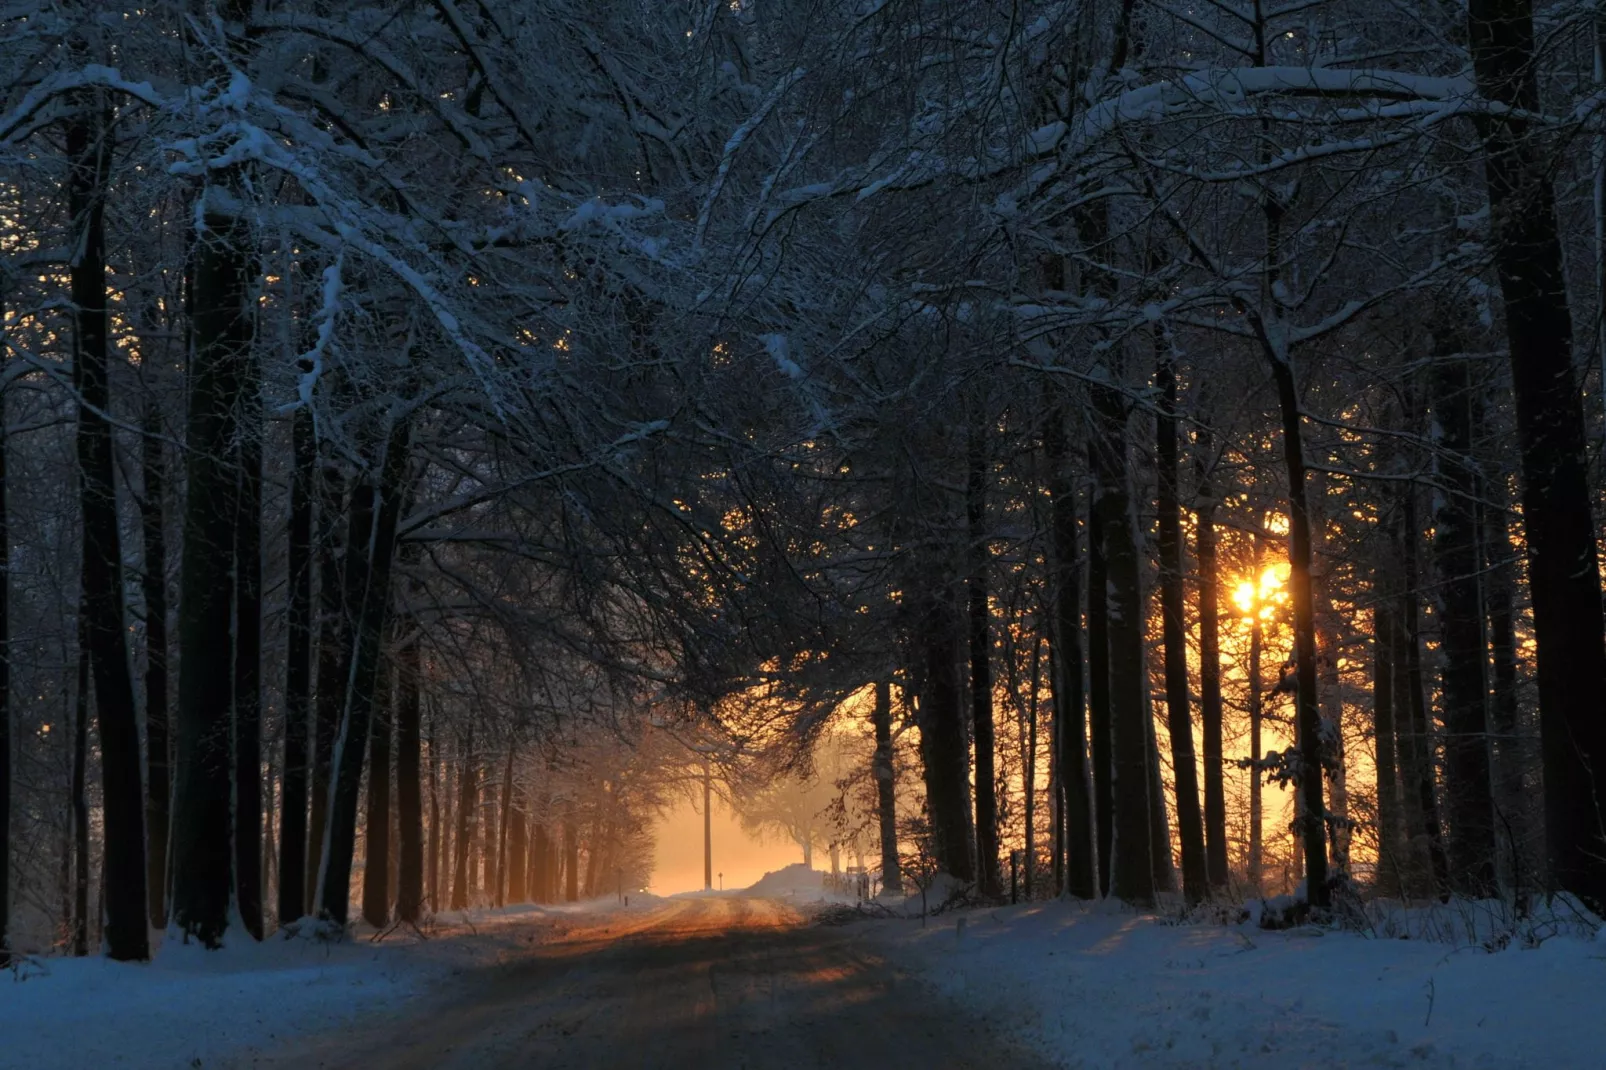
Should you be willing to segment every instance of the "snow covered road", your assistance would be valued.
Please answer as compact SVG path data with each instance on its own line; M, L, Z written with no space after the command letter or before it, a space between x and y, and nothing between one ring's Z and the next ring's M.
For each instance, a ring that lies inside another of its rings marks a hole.
M398 1015L375 1015L360 1025L226 1063L237 1067L416 1067L669 1068L714 1066L798 1070L916 1066L924 1068L1037 1067L1050 1065L991 1032L985 1022L927 986L912 981L862 943L863 930L809 926L789 908L772 900L718 897L671 900L643 914L599 914L492 967L466 971L435 995L406 1005Z

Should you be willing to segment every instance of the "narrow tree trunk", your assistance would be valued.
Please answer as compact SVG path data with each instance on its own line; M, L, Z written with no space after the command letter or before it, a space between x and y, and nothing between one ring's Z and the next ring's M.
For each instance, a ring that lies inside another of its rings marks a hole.
M1091 899L1100 894L1095 882L1094 813L1088 785L1086 719L1083 694L1083 662L1076 494L1070 471L1070 456L1063 409L1054 408L1044 423L1044 450L1049 468L1048 482L1052 531L1051 564L1053 675L1059 780L1064 806L1065 891L1076 898ZM1034 688L1039 654L1033 641ZM1035 711L1036 691L1031 697Z
M1029 901L1035 897L1036 853L1036 804L1039 698L1041 679L1041 637L1034 632L1032 636L1032 652L1030 666L1031 691L1028 697L1028 716L1024 783L1024 897ZM1089 864L1089 894L1083 898L1091 898L1094 867ZM1091 856L1091 831L1090 827L1086 852ZM1083 783L1086 790L1085 769Z
M475 799L478 793L476 782L471 727L461 748L458 778L457 814L454 848L453 882L450 910L466 910L469 904L469 847L474 821Z
M91 656L88 643L86 613L81 601L77 624L78 645L73 738L71 792L74 874L71 926L72 953L78 957L88 956L89 904L89 814L87 776L88 736L91 683Z
M347 553L367 545L360 568L364 575L360 611L355 623L353 660L343 717L333 756L324 866L319 881L321 914L342 925L347 919L364 746L374 703L381 648L389 608L391 568L409 450L409 431L406 419L395 420L385 449L376 494L377 504L370 540L354 540Z
M1099 429L1094 436L1095 476L1099 485L1093 514L1102 536L1108 580L1107 628L1109 657L1108 678L1114 773L1114 842L1112 846L1111 895L1134 905L1151 906L1155 899L1155 861L1151 855L1150 770L1143 625L1144 614L1127 453L1127 414L1123 399L1110 388L1096 388L1093 394Z
M570 817L563 822L563 840L565 883L565 902L579 902L579 878L578 855L579 847L574 819Z
M891 728L891 685L886 679L876 681L872 719L876 747L872 761L872 773L876 782L882 870L882 886L884 891L893 895L902 894L901 864L898 851L895 782Z
M1149 687L1144 687L1144 723L1148 772L1149 810L1149 853L1156 892L1172 892L1177 890L1169 824L1154 713Z
M534 826L532 836L532 853L533 857L532 876L532 901L542 904L551 902L550 885L550 847L545 823L537 822Z
M369 756L365 826L365 865L363 877L362 916L374 928L384 928L390 921L391 760L393 728L386 668L382 664L376 676L372 718L369 734Z
M1472 398L1468 362L1446 315L1435 326L1435 363L1430 377L1438 443L1437 460L1442 491L1438 494L1433 543L1441 606L1442 696L1445 730L1445 799L1448 830L1446 845L1451 892L1480 899L1495 892L1495 828L1488 726L1487 639L1481 593L1476 469L1472 454Z
M1262 676L1263 632L1258 614L1251 622L1248 676L1251 760L1256 763L1264 760L1263 739L1263 699ZM1263 774L1258 767L1251 765L1249 791L1249 842L1246 868L1249 887L1256 896L1264 894ZM1257 537L1255 559L1257 579L1259 574L1260 553Z
M1282 420L1284 457L1288 480L1290 577L1288 581L1294 616L1297 744L1299 759L1297 789L1300 805L1301 836L1305 855L1304 873L1309 904L1317 909L1329 906L1327 845L1323 784L1324 759L1320 701L1317 691L1316 643L1312 567L1312 529L1307 489L1299 399L1290 357L1268 345L1268 356L1277 390Z
M104 867L108 892L104 905L107 952L115 960L143 960L149 958L144 784L139 726L130 668L125 618L121 547L115 485L116 466L110 419L110 358L103 211L111 154L109 112L97 90L84 90L73 96L81 110L68 126L69 211L80 232L69 281L74 309L74 377L79 396L76 439L82 506L85 633L93 672L102 770Z
M1606 787L1598 772L1606 766L1606 718L1601 715L1600 696L1606 689L1606 643L1581 400L1573 364L1572 324L1551 177L1551 150L1531 132L1527 116L1539 111L1531 0L1469 0L1469 48L1482 97L1510 107L1510 113L1487 118L1482 125L1495 264L1504 298L1523 474L1523 511L1533 608L1544 774L1547 854L1553 886L1577 894L1595 909L1606 909Z
M327 462L319 473L318 544L319 591L318 595L317 680L313 714L312 757L306 899L306 910L313 913L317 906L317 882L325 854L331 760L347 682L342 670L349 639L344 597L344 550L339 522L345 495L344 479L338 466Z
M522 801L526 797L515 789L509 802L510 824L508 840L507 881L506 902L515 904L526 903L529 899L526 883L528 867L528 849L527 818Z
M396 765L399 832L398 839L397 908L399 919L414 925L421 919L424 900L424 869L421 801L422 789L421 718L419 689L420 655L416 621L409 616L403 620L401 629L402 645L396 655L397 723L397 748ZM436 862L435 827L439 823L432 768L430 778L431 828L429 894L433 904ZM433 767L435 749L431 740L430 761Z
M1406 812L1415 819L1409 830L1416 859L1427 864L1415 893L1442 892L1448 883L1448 865L1442 837L1433 767L1433 744L1426 704L1418 606L1417 542L1419 537L1414 488L1407 487L1403 494L1401 550L1405 567L1396 635L1402 650L1396 657L1396 665L1404 664L1405 671L1400 678L1406 693L1396 698L1397 719L1403 716L1401 748L1407 792L1413 797L1413 806Z
M985 431L972 427L968 446L966 503L970 558L970 573L967 584L967 605L973 740L975 751L975 814L978 885L983 895L997 898L1001 893L992 672L986 510L987 465Z
M706 757L703 764L703 795L704 891L712 890L713 885L711 814L712 802L711 779L711 765Z
M10 572L9 513L7 490L6 390L0 384L0 969L8 966L11 960L9 938L11 869L10 864L11 842L12 756L11 655L9 617ZM0 375L8 359L6 355L4 292L0 290Z
M261 382L256 356L246 351L240 402L240 429L234 452L238 463L234 559L234 834L237 907L247 932L258 941L263 937L261 680L262 661L261 638L262 597L261 502Z
M1185 899L1190 903L1202 902L1209 890L1187 671L1187 650L1179 484L1175 372L1168 352L1162 344L1155 377L1160 396L1160 408L1156 420L1158 481L1158 548L1166 698Z
M513 797L513 779L515 748L510 739L504 768L501 788L500 817L496 855L497 864L493 900L497 907L506 906L506 888L510 882L508 871L508 855Z
M1110 895L1114 846L1114 750L1110 698L1108 575L1104 550L1103 526L1098 514L1097 488L1088 527L1087 630L1089 723L1092 763L1093 808L1096 822L1099 893L1101 897ZM1098 472L1098 445L1089 442L1090 468Z
M1395 663L1394 656L1398 643L1394 633L1395 615L1392 594L1384 577L1374 580L1373 645L1373 683L1374 737L1377 796L1378 873L1377 887L1384 894L1399 894L1405 889L1409 857L1405 841L1402 804L1396 756L1396 714L1394 697L1398 690L1394 675L1404 669Z
M1204 822L1207 880L1212 890L1221 891L1227 887L1229 868L1226 822L1225 773L1219 627L1220 613L1220 589L1215 524L1216 502L1205 455L1210 441L1203 431L1197 437L1199 483L1196 494L1196 548L1199 582L1200 709L1203 733L1204 784Z
M167 574L164 503L166 480L166 462L159 408L153 395L146 395L142 420L142 452L143 496L140 504L143 557L142 591L145 604L146 671L144 676L147 774L146 790L147 870L147 893L151 928L164 929L167 921L167 864L171 798L171 768L168 689Z
M938 868L964 883L976 879L970 846L969 764L961 702L958 639L954 608L939 577L927 595L921 624L924 688L919 707L919 725L926 768L927 800Z
M279 856L278 915L282 925L307 913L308 804L312 691L312 527L316 456L312 415L305 407L297 409L291 419L292 463L287 551L286 665L284 700L285 734Z
M1501 505L1491 505L1483 510L1485 577L1485 604L1489 620L1491 686L1490 714L1495 750L1498 835L1506 847L1509 883L1517 896L1524 895L1522 875L1529 836L1529 794L1524 773L1527 763L1518 721L1518 680L1513 608L1516 583L1506 509ZM1496 487L1494 480L1486 480L1486 495ZM1497 494L1496 502L1504 503L1504 494Z

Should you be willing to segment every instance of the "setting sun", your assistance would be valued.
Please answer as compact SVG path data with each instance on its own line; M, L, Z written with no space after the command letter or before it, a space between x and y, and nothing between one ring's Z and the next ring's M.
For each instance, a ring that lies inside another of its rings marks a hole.
M1290 567L1285 561L1267 566L1262 572L1258 580L1248 579L1238 584L1234 591L1233 600L1241 615L1269 620L1288 599L1286 586L1290 573Z

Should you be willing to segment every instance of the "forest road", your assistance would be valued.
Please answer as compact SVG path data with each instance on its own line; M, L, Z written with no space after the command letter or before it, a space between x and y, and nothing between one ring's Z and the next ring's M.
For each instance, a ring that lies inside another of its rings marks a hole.
M813 926L783 904L761 899L708 898L670 901L648 914L596 915L561 936L501 965L463 974L444 992L409 1004L399 1016L334 1036L311 1037L281 1052L257 1053L239 1066L351 1068L654 1068L720 1068L724 1070L813 1070L817 1068L1040 1068L1050 1064L990 1031L988 1024L911 978L855 940L853 928Z

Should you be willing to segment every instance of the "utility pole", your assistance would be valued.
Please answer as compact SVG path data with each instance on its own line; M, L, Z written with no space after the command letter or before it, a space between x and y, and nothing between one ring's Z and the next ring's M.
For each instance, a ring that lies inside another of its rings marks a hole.
M705 891L712 890L713 882L711 839L711 764L705 757L703 785L704 847Z

